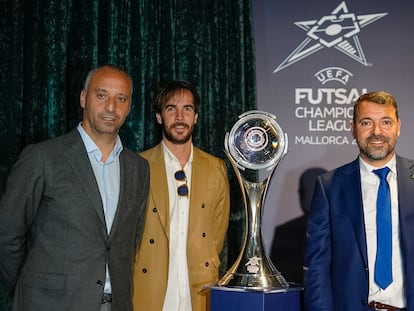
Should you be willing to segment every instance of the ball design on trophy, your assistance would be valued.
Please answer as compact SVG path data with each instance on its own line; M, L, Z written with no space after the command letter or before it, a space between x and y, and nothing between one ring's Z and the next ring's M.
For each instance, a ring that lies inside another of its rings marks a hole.
M284 153L285 145L285 138L281 129L277 123L273 115L257 111L250 111L249 113L241 115L239 120L234 125L229 135L229 142L228 146L231 157L232 156L239 167L255 170L264 169L274 166Z

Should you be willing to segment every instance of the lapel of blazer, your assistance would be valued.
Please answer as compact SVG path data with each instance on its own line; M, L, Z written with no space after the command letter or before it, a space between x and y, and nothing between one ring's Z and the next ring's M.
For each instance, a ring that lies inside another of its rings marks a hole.
M341 186L344 192L345 202L343 206L346 210L350 218L352 224L353 230L358 246L360 253L364 260L366 267L367 265L367 256L366 237L365 230L363 209L361 187L360 171L359 162L359 157L355 161L351 162L348 166L344 168L343 173L342 185Z
M193 157L192 168L191 187L190 200L189 223L189 236L195 228L200 215L199 211L201 210L200 208L204 203L204 199L206 194L208 178L209 178L209 169L208 162L198 148L193 147Z
M92 206L93 206L101 222L104 226L106 228L105 220L100 193L94 174L91 164L82 140L79 133L78 133L77 129L75 129L67 135L67 143L71 146L68 150L66 155L66 159L76 175L78 176L79 182L82 186L85 193L88 197Z
M157 208L157 214L162 227L166 236L169 240L169 200L168 185L167 181L165 165L163 149L161 143L152 149L152 151L148 158L150 166L150 186L151 196L155 206L149 206L151 209L155 207ZM165 191L160 191L160 189L165 189Z
M130 172L128 168L128 162L122 151L119 156L120 176L119 197L117 206L113 222L111 229L109 233L109 239L113 236L116 229L118 227L119 217L118 215L122 215L122 209L126 207L128 205L127 204L123 202L128 200L128 199L127 195L131 189L126 189L127 184L126 181L128 181Z
M412 219L414 218L414 209L413 205L414 199L414 162L410 160L397 156L397 163L396 161L397 169L398 197L399 210L400 230L401 234L403 235L409 232L414 232Z
M414 257L414 204L413 206L414 198L414 161L397 156L397 172L398 194L399 216L399 221L400 243L403 260L403 271L407 286L405 288L407 300L407 310L412 310L412 297L414 297L414 289L412 285L414 270L410 259Z
M401 157L397 156L397 163L396 161L397 169L398 196L400 214L400 218L403 220L407 218L402 216L409 216L404 214L410 210L412 214L412 208L408 208L413 205L414 199L414 193L413 189L414 181L414 162Z

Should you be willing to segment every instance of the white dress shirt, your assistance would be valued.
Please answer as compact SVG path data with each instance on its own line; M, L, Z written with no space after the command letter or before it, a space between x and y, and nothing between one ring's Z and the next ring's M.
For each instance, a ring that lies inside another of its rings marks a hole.
M393 281L386 289L382 289L374 282L374 270L377 247L376 222L376 200L380 180L376 174L372 172L375 169L379 169L368 164L360 158L360 163L361 185L366 235L369 276L369 291L368 302L372 301L376 301L402 308L406 305L404 293L404 283L402 269L402 261L400 245L399 226L398 195L396 161L395 155L385 166L390 168L387 178L390 188L391 200L392 234L392 269Z
M193 150L191 145L191 150L190 157L183 169L178 160L168 149L163 142L164 158L168 185L170 218L169 262L168 283L163 307L163 311L191 311L192 309L188 274L187 251L187 245L188 227L190 210L190 192ZM186 182L188 189L188 196L179 196L176 189ZM184 170L186 177L186 181L177 181L174 176L175 172L180 170Z

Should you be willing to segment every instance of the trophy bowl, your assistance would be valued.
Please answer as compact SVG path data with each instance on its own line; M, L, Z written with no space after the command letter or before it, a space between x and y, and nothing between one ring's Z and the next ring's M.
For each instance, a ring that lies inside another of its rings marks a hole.
M253 110L241 114L239 118L225 138L225 152L234 170L242 191L246 217L245 236L239 256L233 265L219 281L217 285L221 286L257 290L283 289L289 286L282 274L278 271L264 251L261 226L262 220L262 207L270 180L276 168L287 153L288 140L286 135L276 121L276 115L257 110Z

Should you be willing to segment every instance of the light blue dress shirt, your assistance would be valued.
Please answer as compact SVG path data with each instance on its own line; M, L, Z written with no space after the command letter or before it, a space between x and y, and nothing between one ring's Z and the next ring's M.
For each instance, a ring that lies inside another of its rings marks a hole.
M123 148L120 138L118 135L114 148L106 162L101 162L102 153L93 141L79 123L77 128L79 132L87 151L91 165L93 169L100 192L105 219L107 231L109 235L116 212L119 198L120 180L120 171L119 156ZM107 265L106 270L106 277L104 291L106 293L111 293L111 289L109 273Z

